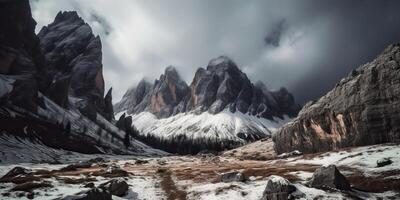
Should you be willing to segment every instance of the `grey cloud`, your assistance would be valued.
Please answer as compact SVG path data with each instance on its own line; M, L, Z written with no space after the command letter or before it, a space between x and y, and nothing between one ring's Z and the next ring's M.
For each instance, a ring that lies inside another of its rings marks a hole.
M114 86L114 101L119 99L127 89L137 83L142 77L157 78L167 65L175 65L185 81L190 82L196 69L206 65L210 59L223 55L227 55L237 62L253 81L262 80L273 90L283 86L287 87L301 103L320 96L333 87L337 81L359 65L369 61L388 44L400 41L400 15L398 11L400 2L393 0L382 1L362 0L349 1L345 0L330 1L310 0L291 1L287 0L253 0L249 1L233 0L173 0L137 1L121 0L117 1L101 0L56 0L32 0L33 15L38 22L38 28L51 22L59 10L76 10L93 28L95 32L100 35L103 45L103 58L105 77L108 87Z

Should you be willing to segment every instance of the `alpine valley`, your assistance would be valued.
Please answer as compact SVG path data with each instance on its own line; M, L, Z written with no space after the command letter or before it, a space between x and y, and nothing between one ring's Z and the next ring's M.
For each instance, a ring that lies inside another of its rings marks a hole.
M185 82L175 67L169 65L155 81L143 79L125 93L120 101L112 100L113 89L106 90L103 70L114 67L103 64L103 53L102 40L76 11L60 11L51 23L37 31L30 4L38 1L18 0L0 0L0 199L119 200L123 199L144 200L228 199L273 200L302 199L400 199L400 44L396 43L388 46L372 61L350 71L348 75L337 83L331 91L301 107L285 87L275 90L269 88L261 81L252 81L232 59L226 56L220 56L210 60L205 66L197 69L190 83Z

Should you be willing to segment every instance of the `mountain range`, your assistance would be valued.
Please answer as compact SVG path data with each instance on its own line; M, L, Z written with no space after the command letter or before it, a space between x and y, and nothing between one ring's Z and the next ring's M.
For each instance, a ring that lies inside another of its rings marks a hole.
M206 68L198 68L190 85L183 81L176 69L172 66L167 67L162 75L152 83L143 79L137 86L130 89L126 92L121 101L113 105L117 116L132 116L133 124L138 128L140 139L159 148L172 152L189 153L196 153L202 150L222 150L235 147L253 141L270 136L280 125L296 115L300 107L295 102L293 96L285 88L275 91L271 91L260 81L254 84L249 79L229 57L221 56L210 61Z

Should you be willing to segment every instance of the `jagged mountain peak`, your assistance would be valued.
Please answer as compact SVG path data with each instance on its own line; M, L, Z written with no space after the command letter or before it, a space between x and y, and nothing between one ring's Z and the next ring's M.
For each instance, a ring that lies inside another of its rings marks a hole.
M159 117L168 117L179 113L195 111L197 113L201 113L207 111L213 114L216 114L227 108L233 112L239 111L243 113L249 113L261 117L271 119L275 117L281 118L286 114L293 117L296 113L296 109L284 110L288 107L292 108L296 107L294 101L287 97L286 92L271 92L264 84L260 82L253 85L248 78L228 56L221 56L210 61L207 68L198 68L193 79L189 87L180 77L174 66L168 66L160 77L155 81L150 90L142 90L140 97L143 97L140 102L136 100L132 101L129 106L122 106L127 99L137 99L137 91L140 85L134 89L129 90L124 96L124 100L116 105L116 112L127 110L129 114L139 113L143 111L149 111ZM290 102L277 103L286 100Z
M54 22L57 23L61 22L62 21L75 22L84 23L84 20L80 17L76 11L59 11L56 16Z

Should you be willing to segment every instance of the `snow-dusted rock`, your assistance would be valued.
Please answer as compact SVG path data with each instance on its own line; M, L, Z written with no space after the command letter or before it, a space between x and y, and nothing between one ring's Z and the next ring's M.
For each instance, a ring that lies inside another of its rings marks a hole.
M126 181L122 179L114 179L100 185L99 187L102 188L106 189L108 191L113 195L115 195L121 197L125 195L128 191L129 187Z
M82 192L75 195L70 195L63 198L60 200L112 200L112 196L110 192L108 190L100 188L93 188L86 192Z
M296 187L292 185L289 181L282 177L273 175L269 177L264 191L261 200L287 200L290 194L296 190Z
M341 174L339 170L337 169L335 165L330 165L328 166L323 166L317 169L314 173L309 183L311 187L322 189L328 189L330 188L342 190L349 190L351 189L350 184L347 180L345 176Z
M243 175L242 173L237 171L232 171L234 172L228 172L219 174L218 177L218 181L221 182L226 182L224 183L231 182L241 182L245 181L244 173Z
M377 167L381 167L392 164L394 162L389 158L383 158L379 160L377 160Z
M18 167L15 167L8 172L2 177L1 178L1 179L14 178L12 177L23 176L30 175L32 172L33 171L22 167L16 166Z

